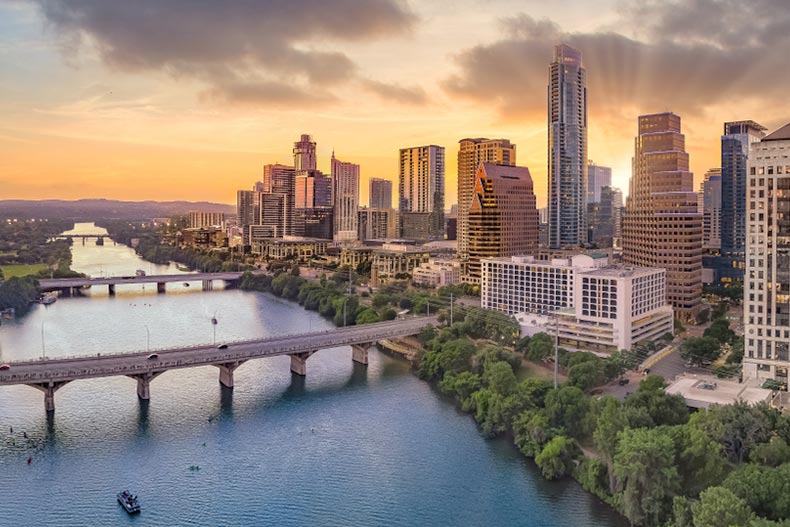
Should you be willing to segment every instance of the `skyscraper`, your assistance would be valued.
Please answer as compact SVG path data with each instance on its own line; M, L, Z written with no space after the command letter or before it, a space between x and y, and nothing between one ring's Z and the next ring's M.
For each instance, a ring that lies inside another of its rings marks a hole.
M237 222L242 231L243 245L249 245L249 226L257 224L256 216L259 216L259 212L256 209L258 205L257 192L252 190L237 190Z
M681 131L681 118L668 112L640 116L629 193L623 218L623 261L634 265L665 268L667 272L667 299L674 308L677 316L685 320L695 320L704 308L701 300L702 258L702 215L698 212L697 195L693 190L693 175L689 170L689 155L684 151L685 138Z
M790 124L788 124L751 145L748 162L747 188L748 194L747 207L746 266L744 294L745 341L743 367L744 377L772 378L787 386L790 365Z
M319 171L315 170L308 171L300 171L295 178L295 209L303 209L321 207L332 207L332 183L331 179Z
M587 100L586 71L583 65L581 52L564 44L555 47L555 57L549 68L548 105L548 176L549 198L549 243L552 248L580 246L584 243L586 236L587 168Z
M481 163L478 167L473 186L472 201L468 211L468 257L467 274L463 280L471 283L480 283L482 258L522 255L538 248L538 215L532 179L528 168L485 163Z
M461 260L463 269L468 258L468 238L467 215L473 199L473 189L476 175L480 163L489 163L514 166L516 162L516 146L506 139L467 138L459 141L458 162L458 201L457 224L458 252Z
M296 171L309 170L317 170L316 157L316 142L312 141L311 135L303 134L300 139L300 141L294 143L293 153L294 157L294 167Z
M601 189L607 186L611 187L611 168L594 164L592 161L589 160L587 174L588 174L587 193L587 203L597 203L601 202Z
M419 240L439 239L443 237L444 217L445 148L435 145L428 145L401 149L399 168L399 205L401 228L401 237Z
M295 168L280 164L268 164L264 165L262 186L264 192L280 194L284 195L283 208L283 224L280 229L281 235L293 235L294 226L295 192Z
M719 249L721 245L721 205L722 201L721 196L721 168L712 168L706 172L704 179L700 186L703 203L703 248L708 249Z
M615 243L619 244L621 233L621 225L622 193L619 189L609 186L602 186L600 193L600 201L588 203L588 222L589 242L595 244L600 248L614 247Z
M388 209L392 208L392 181L380 178L370 178L369 187L369 208L374 209Z
M751 146L765 136L766 128L753 121L748 120L724 123L724 134L721 138L721 256L717 269L719 279L743 279L745 262L747 187L747 165Z
M334 206L334 239L338 241L352 241L358 239L359 180L360 176L360 165L347 162L336 159L333 152L331 163L331 171L334 188L333 196Z

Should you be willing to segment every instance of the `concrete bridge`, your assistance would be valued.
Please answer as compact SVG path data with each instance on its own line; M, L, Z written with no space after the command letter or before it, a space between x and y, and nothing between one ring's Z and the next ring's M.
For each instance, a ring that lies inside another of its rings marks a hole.
M437 317L416 317L407 319L340 328L325 331L232 342L218 346L204 345L113 354L11 362L8 369L0 370L0 386L22 384L37 388L43 392L46 411L53 412L55 407L55 392L68 383L76 380L114 376L127 376L137 381L137 396L144 400L150 399L150 382L167 370L213 365L219 369L219 383L231 389L234 384L234 370L248 360L289 354L291 361L290 370L297 375L306 375L306 362L311 355L322 349L348 345L352 346L352 360L362 364L368 364L368 349L379 340L417 334L424 326L437 324Z
M86 239L95 238L97 245L104 245L104 238L109 238L109 234L97 234L63 234L57 235L52 237L52 239L65 239L71 242L76 238L82 238L82 244L85 245Z
M108 286L110 295L114 295L116 285L127 285L153 283L157 283L157 290L160 294L166 292L166 283L177 282L201 281L203 290L212 290L214 280L220 280L233 283L239 281L244 272L219 272L215 273L185 273L170 275L118 276L114 277L92 277L45 279L38 280L42 291L60 291L67 296L85 286Z

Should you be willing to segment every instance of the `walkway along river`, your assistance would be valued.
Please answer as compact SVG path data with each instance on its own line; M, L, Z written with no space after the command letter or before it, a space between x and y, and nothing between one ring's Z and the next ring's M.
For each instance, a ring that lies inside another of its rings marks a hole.
M221 526L243 525L442 526L451 525L626 526L623 519L571 481L548 482L506 441L487 441L480 436L473 421L411 374L408 363L371 351L368 367L353 364L349 348L312 356L307 377L292 376L287 356L247 362L235 372L235 390L220 388L215 367L169 371L151 382L151 402L142 404L135 395L135 381L121 377L75 381L58 392L57 411L49 421L42 407L40 391L24 386L0 387L0 525L123 525L166 526L187 524ZM273 296L236 290L201 292L199 288L173 284L163 296L149 286L119 286L115 297L109 297L105 288L36 308L22 320L0 326L0 362L40 356L107 353L213 341L212 317L217 317L216 340L220 341L332 328L321 316ZM74 245L74 269L94 275L177 272L176 268L143 263L130 249L109 243L99 247L90 242ZM140 495L143 513L132 519L115 503L115 493L125 487ZM78 225L75 232L89 232L86 225Z

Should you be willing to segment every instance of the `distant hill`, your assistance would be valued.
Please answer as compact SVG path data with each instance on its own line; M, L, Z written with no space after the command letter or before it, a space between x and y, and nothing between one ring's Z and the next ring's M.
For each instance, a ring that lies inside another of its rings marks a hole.
M231 214L235 213L235 208L230 205L206 202L170 201L163 202L153 201L125 201L101 199L83 199L74 201L60 200L0 200L0 218L55 218L68 219L76 221L92 221L100 219L145 220L160 217L167 217L185 214L191 210L198 210Z

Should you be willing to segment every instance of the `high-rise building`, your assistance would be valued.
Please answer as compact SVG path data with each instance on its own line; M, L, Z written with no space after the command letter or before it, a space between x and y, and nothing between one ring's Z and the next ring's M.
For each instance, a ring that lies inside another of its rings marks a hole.
M359 198L360 165L338 160L333 153L331 161L331 172L334 189L333 195L334 207L334 226L333 233L335 241L352 241L358 239L358 220Z
M693 175L689 170L689 155L685 151L685 138L681 131L681 118L668 112L640 116L629 192L623 218L623 261L632 265L665 268L667 272L667 299L673 306L678 317L684 320L695 320L704 309L701 299L702 277L702 216L697 209L697 195L693 189Z
M303 134L300 139L300 141L294 143L293 153L294 157L294 169L297 171L305 171L303 170L313 171L317 169L316 148L316 142L312 141L311 135Z
M745 339L743 369L744 377L772 378L787 386L790 363L790 123L751 145L747 167L747 199L746 266L744 296Z
M466 138L459 141L458 162L458 198L456 232L458 243L458 253L464 267L468 258L468 231L467 220L469 209L472 203L474 182L480 163L491 163L499 165L516 165L516 146L506 139Z
M745 262L747 189L747 165L751 146L765 136L766 128L753 121L747 120L724 123L724 134L721 138L721 256L716 267L718 279L727 281L743 279Z
M259 204L257 198L258 192L251 190L237 190L237 221L242 233L244 245L250 245L248 231L249 226L257 224L257 218L260 214L258 208Z
M700 193L702 197L703 205L702 209L703 217L703 249L715 250L719 249L721 245L721 190L721 168L712 168L706 172L703 182L700 185Z
M528 168L485 163L481 163L478 167L473 187L473 196L468 212L468 259L464 281L471 283L480 283L480 262L482 258L521 255L538 248L538 215L532 180Z
M295 168L280 164L266 164L263 169L263 177L262 186L263 192L283 194L285 197L283 204L284 208L283 212L284 222L281 235L293 235L295 200Z
M397 238L398 234L397 215L395 209L390 208L376 209L363 207L359 209L358 218L358 237L361 241L377 239L392 239Z
M332 183L331 179L319 171L315 170L306 170L302 171L298 171L295 180L295 209L301 209L332 206Z
M621 233L622 190L609 186L603 186L600 191L600 198L598 202L588 203L588 222L589 242L594 244L601 248L613 247L619 244Z
M567 45L561 44L556 46L554 60L549 67L548 106L548 177L549 199L549 243L552 248L581 246L585 241L587 234L586 224L587 180L587 100L586 71L583 65L581 52Z
M604 187L611 187L611 168L594 164L594 162L590 160L588 163L587 175L588 173L587 194L587 203L597 203L601 202L601 189Z
M428 145L401 149L399 168L399 209L401 225L401 237L409 239L422 240L439 239L443 237L444 223L445 148L437 145Z
M381 178L370 178L369 187L369 207L372 209L387 209L392 208L392 181Z
M194 210L189 212L189 228L219 227L224 225L225 215L224 213Z

